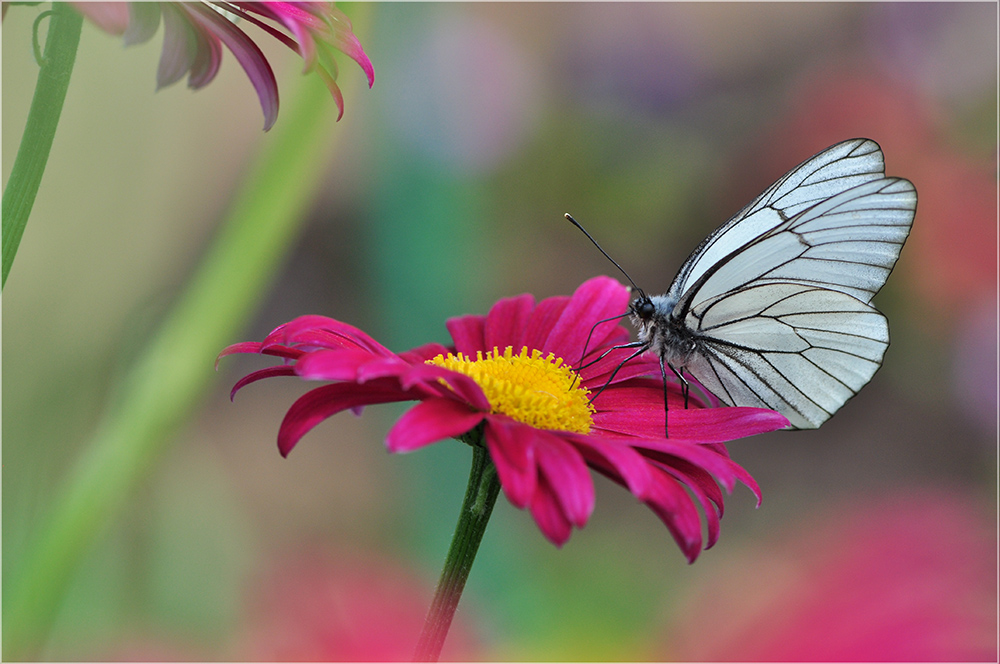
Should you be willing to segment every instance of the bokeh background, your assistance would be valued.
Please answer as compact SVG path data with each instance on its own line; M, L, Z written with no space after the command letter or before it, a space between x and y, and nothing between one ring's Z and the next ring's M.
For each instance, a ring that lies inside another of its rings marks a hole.
M395 350L446 339L446 317L486 311L498 296L567 294L588 277L616 272L561 215L573 212L647 292L665 290L683 259L703 237L791 167L838 140L864 135L882 144L889 174L913 180L920 199L912 234L877 304L891 322L892 344L874 380L819 431L774 434L738 441L729 450L763 487L762 508L742 486L728 499L721 542L689 567L659 521L626 492L599 477L593 520L560 550L542 538L531 519L501 498L479 553L445 656L453 658L553 660L996 659L997 343L997 5L992 3L386 4L348 8L377 76L369 92L358 67L341 58L346 104L322 189L294 249L240 340L255 340L298 314L325 314L360 326ZM204 402L86 556L41 656L48 659L396 659L408 657L433 592L462 497L471 456L465 445L447 441L410 455L390 456L381 440L401 408L372 406L360 417L342 414L316 428L285 460L276 452L275 433L285 410L307 386L294 379L264 381L228 399L234 380L263 364L242 356L225 359ZM19 564L26 539L86 445L120 378L195 267L263 135L254 89L228 52L216 82L194 94L180 84L154 93L159 41L130 48L85 22L77 63L45 179L3 299L3 571ZM6 182L35 82L30 24L45 7L11 7L3 23L3 175ZM301 61L277 43L261 39L285 95L297 86Z

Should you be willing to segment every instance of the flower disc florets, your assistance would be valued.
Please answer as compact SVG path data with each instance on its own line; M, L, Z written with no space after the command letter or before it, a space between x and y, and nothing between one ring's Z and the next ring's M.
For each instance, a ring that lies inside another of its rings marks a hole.
M589 433L592 426L595 409L589 399L589 390L580 386L579 375L551 352L543 358L541 350L523 347L517 355L513 354L513 346L507 346L502 355L496 347L485 355L477 350L476 360L472 360L461 353L440 355L426 362L465 374L473 379L482 389L491 406L491 412L503 414L530 426L541 429Z

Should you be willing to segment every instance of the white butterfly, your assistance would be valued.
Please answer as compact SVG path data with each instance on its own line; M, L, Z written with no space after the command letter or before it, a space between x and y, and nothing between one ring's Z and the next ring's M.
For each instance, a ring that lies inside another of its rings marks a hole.
M795 428L817 428L863 387L879 367L889 343L887 319L870 304L892 270L913 221L917 200L915 188L908 180L884 176L884 157L878 144L868 139L853 139L836 144L793 169L703 241L685 261L666 294L648 297L640 288L629 312L638 329L638 342L628 345L658 355L664 382L668 366L686 386L685 373L693 377L726 405L764 407L783 413Z

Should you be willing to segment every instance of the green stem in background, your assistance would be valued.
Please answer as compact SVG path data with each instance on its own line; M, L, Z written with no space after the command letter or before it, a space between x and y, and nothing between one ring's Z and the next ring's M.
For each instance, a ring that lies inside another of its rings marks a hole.
M479 440L473 443L473 462L468 485L459 518L446 559L442 574L415 651L414 660L421 662L436 662L439 658L445 640L500 490L500 485L496 470L483 443L481 429L474 430Z
M54 499L48 517L33 534L29 547L11 578L4 578L3 659L31 659L41 647L79 563L101 531L125 505L128 495L165 452L175 432L190 418L215 375L212 366L219 351L234 340L249 321L295 239L323 175L332 148L330 136L339 137L344 127L335 127L336 113L328 91L317 75L299 79L301 89L283 104L280 120L268 134L211 246L164 322L114 392L121 396L109 407L89 444ZM357 27L364 3L350 16Z
M51 11L41 16L48 16L49 25L37 83L19 148L2 198L2 280L0 288L5 284L41 182L55 135L75 61L84 17L65 2L55 2Z

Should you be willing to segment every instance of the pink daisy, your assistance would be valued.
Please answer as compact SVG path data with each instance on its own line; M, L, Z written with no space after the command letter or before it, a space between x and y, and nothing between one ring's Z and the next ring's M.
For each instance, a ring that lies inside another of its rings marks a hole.
M254 24L302 56L306 72L316 70L328 87L339 108L338 121L343 114L343 96L335 81L338 73L333 51L339 50L359 64L366 74L370 88L374 80L373 67L352 29L349 19L330 2L78 2L73 5L100 28L112 34L123 35L126 45L146 42L156 33L162 17L164 28L164 43L157 76L157 88L165 87L188 75L188 85L198 90L214 80L221 63L223 44L232 52L249 77L258 95L265 118L265 130L270 129L277 117L279 102L277 84L269 63L254 41L235 24L235 18ZM291 36L271 24L285 28Z
M232 345L219 354L262 353L284 358L287 363L251 373L236 384L232 393L261 378L296 375L306 380L336 381L309 391L292 405L279 428L278 447L284 456L319 422L341 411L378 403L418 401L390 430L385 441L391 452L408 452L448 437L486 446L506 497L518 508L529 509L544 535L558 546L568 540L573 526L583 527L594 509L595 493L589 467L628 489L663 521L690 562L695 560L703 547L700 505L707 521L707 549L717 541L723 508L722 486L730 493L738 480L750 488L760 501L760 489L750 475L730 458L722 442L785 427L788 420L773 411L751 408L711 408L694 397L685 410L679 385L669 384L670 438L663 438L664 391L655 359L640 358L624 365L607 385L610 376L632 350L611 348L628 341L628 331L616 321L597 322L626 312L630 291L612 278L598 277L583 283L571 297L551 297L538 303L528 294L498 301L486 316L465 315L446 322L454 346L431 344L395 354L356 327L322 316L303 316L276 328L262 343L248 342Z

